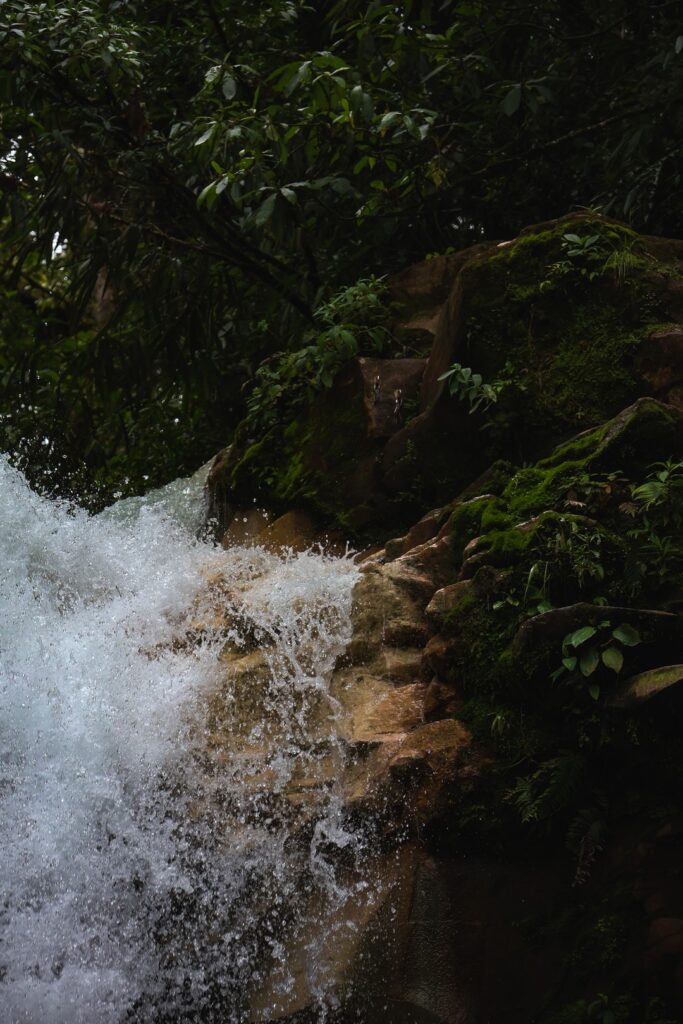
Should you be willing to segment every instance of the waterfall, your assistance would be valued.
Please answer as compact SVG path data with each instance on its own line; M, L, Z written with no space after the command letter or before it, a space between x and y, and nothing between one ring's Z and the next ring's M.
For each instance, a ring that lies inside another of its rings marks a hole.
M305 951L303 971L320 1020L326 1020L333 1000L328 977L330 945L342 940L348 900L374 898L364 872L365 842L344 818L340 786L344 746L335 733L337 710L327 688L333 665L349 640L351 596L357 573L351 560L313 552L279 556L257 547L224 549L196 537L197 488L185 485L123 503L97 516L32 492L22 475L3 458L0 462L0 1016L1 1024L121 1024L196 1021L234 1022L277 1019L279 1005L299 983L284 951L293 943ZM268 992L254 1011L253 993Z

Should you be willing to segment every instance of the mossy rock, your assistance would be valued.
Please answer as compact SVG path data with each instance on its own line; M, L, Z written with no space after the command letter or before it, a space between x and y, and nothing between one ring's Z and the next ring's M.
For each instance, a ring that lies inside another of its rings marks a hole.
M601 607L608 602L618 606L652 597L640 590L633 551L638 544L630 499L633 486L642 482L653 462L683 458L683 412L648 398L641 399L599 427L575 437L532 466L512 473L508 467L500 493L469 497L455 503L448 526L456 559L460 561L460 578L471 578L472 585L447 616L443 631L452 638L453 669L469 692L524 690L542 667L549 672L552 659L544 644L521 645L519 638L527 622L545 621L537 613L572 605L585 612L586 622L603 617ZM553 657L559 662L557 637L553 635Z
M637 398L666 392L670 375L660 363L671 358L678 334L669 330L666 345L650 341L683 314L683 243L642 237L617 222L585 213L526 229L514 242L480 246L438 263L437 288L424 267L407 276L404 290L442 299L449 272L453 275L448 299L443 307L420 391L405 406L406 424L387 438L368 429L368 385L360 379L357 362L345 366L330 389L298 405L284 418L277 409L263 421L274 423L263 436L251 436L247 421L237 430L229 456L211 476L210 486L226 505L250 507L255 500L279 513L295 505L313 514L321 526L335 526L350 537L381 540L401 532L427 510L448 503L496 459L538 464L523 485L527 509L506 496L513 516L535 510L552 497L596 442L591 432ZM438 376L454 361L473 368L487 382L507 380L495 404L470 416L465 402L449 395ZM537 462L554 446L581 430L590 431L547 465ZM574 256L568 236L583 240Z
M680 390L669 350L664 351L652 339L682 314L683 244L642 237L617 222L590 214L577 214L524 230L518 239L472 257L462 266L443 314L425 376L423 414L389 443L383 460L387 487L404 488L400 464L410 447L425 482L424 501L440 503L498 457L521 463L535 461L554 445L582 429L593 429L642 395L676 400ZM470 417L465 402L450 396L438 378L454 361L470 367L488 382L507 381L496 404ZM573 245L565 236L595 241L582 256L567 256Z

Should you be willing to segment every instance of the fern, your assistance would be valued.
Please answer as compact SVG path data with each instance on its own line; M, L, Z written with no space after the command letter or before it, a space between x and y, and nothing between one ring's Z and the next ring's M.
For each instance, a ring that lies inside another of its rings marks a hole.
M583 779L585 764L582 756L574 752L560 755L545 762L531 775L518 779L510 794L524 823L539 822L547 820L567 807L577 792Z

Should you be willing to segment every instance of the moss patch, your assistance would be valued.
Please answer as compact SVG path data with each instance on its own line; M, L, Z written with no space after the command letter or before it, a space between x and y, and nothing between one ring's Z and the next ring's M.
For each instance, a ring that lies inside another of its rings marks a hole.
M662 302L652 281L678 271L662 265L647 253L644 243L629 229L603 219L584 216L564 219L549 227L522 235L514 244L493 256L472 260L462 271L464 296L462 337L457 359L482 374L484 380L509 379L512 383L507 396L488 412L491 420L489 454L502 454L521 459L538 456L547 445L583 425L590 426L604 420L649 390L639 370L639 356L643 342L661 312ZM591 256L567 256L566 235L598 238ZM609 266L614 257L628 253L627 270L623 276Z

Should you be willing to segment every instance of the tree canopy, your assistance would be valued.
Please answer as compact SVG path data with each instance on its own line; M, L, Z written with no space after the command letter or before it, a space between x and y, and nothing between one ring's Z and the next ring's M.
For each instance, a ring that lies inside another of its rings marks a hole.
M683 113L678 99L683 83L683 24L676 0L609 0L599 5L583 0L416 0L407 3L197 0L178 5L153 0L1 0L0 5L0 250L3 300L0 312L0 441L40 474L53 473L97 502L192 469L225 442L247 406L245 388L261 362L275 353L300 351L306 337L329 328L329 301L360 279L386 274L430 253L515 234L522 226L588 206L654 234L683 235Z

